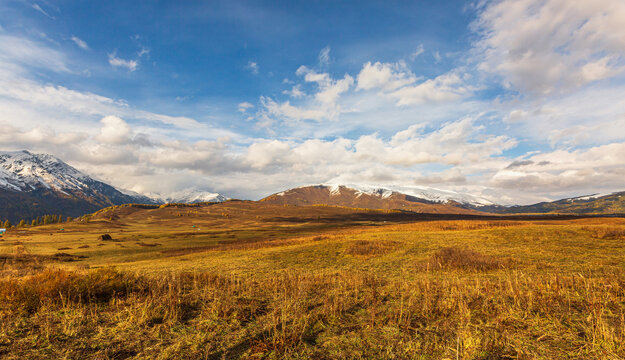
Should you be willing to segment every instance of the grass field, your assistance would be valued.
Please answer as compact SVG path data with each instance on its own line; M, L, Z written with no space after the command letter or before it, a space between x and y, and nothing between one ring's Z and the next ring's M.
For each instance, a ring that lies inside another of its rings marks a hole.
M0 356L11 359L85 358L108 359L143 358L229 359L234 358L279 359L283 358L442 359L625 359L625 218L523 220L516 218L445 220L406 213L321 206L282 206L239 201L212 205L151 208L115 207L76 222L10 230L0 242ZM112 240L99 240L102 234L110 234Z

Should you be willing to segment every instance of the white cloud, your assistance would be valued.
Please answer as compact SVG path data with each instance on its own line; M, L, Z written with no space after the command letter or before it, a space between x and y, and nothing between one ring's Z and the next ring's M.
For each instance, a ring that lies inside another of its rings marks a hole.
M317 83L319 90L315 95L315 98L322 104L327 107L336 108L338 99L341 94L347 92L353 84L354 80L350 75L346 74L343 79L335 80L327 73L318 73L302 65L297 71L296 74L302 76L303 74L305 82L312 82Z
M387 91L390 91L413 83L417 80L416 76L409 71L404 63L393 64L376 62L377 63L366 62L357 77L357 89L362 90L367 90L377 88Z
M298 122L304 120L312 120L319 121L327 117L327 115L324 111L311 109L304 109L291 105L289 101L286 101L282 103L278 103L268 97L261 97L260 102L263 107L259 115L267 117L276 118L285 120Z
M506 0L490 3L479 15L479 19L474 25L484 37L476 44L478 54L483 54L479 70L499 75L506 86L530 95L542 95L570 91L592 82L607 78L622 72L624 68L625 38L625 29L622 25L622 21L625 17L625 2L618 0L579 1L557 0L525 0L521 1Z
M248 110L254 107L254 105L248 102L241 102L243 103L239 103L237 107L237 111L242 113L246 113L247 111Z
M2 50L0 53L0 76L14 77L19 73L25 73L27 67L32 67L49 70L57 72L70 72L67 64L68 60L64 54L54 49L52 49L38 42L26 38L9 35L0 34L0 47Z
M622 190L622 180L625 173L625 158L618 154L625 154L625 143L612 143L585 149L569 150L557 150L528 157L523 161L517 161L496 172L492 177L490 184L495 187L555 196L576 193L582 194L608 191Z
M331 47L327 46L321 50L318 57L319 63L321 65L326 65L330 64L331 59L330 58L330 48Z
M422 104L428 102L438 102L451 101L470 96L473 92L473 88L465 83L458 73L450 72L439 76L433 79L427 80L415 86L407 86L390 93L390 96L397 99L397 105L409 105Z
M108 59L108 61L111 66L116 67L122 67L127 69L128 71L133 72L137 69L138 65L138 60L127 60L117 57L115 52L108 54L109 61Z
M108 144L115 144L119 145L128 143L131 139L132 133L131 127L123 120L116 116L107 116L102 118L101 122L103 126L100 130L100 134L95 138L100 142Z
M412 60L416 59L419 55L423 54L425 50L423 44L419 44L417 47L417 48L410 56L411 60Z
M32 5L32 8L49 18L54 20L55 19L54 17L50 15L37 4L36 3Z
M76 45L84 50L88 50L89 48L88 44L83 40L75 36L72 36L71 39Z
M301 84L297 84L299 85L295 85L290 89L292 90L285 90L281 93L288 95L293 98L302 98L306 96L306 95L301 89Z
M248 61L248 63L245 68L251 72L252 74L257 75L259 74L259 66L256 62Z
M442 60L442 56L441 56L439 51L436 51L432 53L433 58L434 58L436 63L438 63Z

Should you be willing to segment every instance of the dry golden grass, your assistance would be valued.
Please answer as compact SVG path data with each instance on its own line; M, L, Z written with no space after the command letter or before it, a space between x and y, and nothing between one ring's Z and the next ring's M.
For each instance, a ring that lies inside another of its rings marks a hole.
M567 220L456 220L408 219L403 213L366 211L328 207L262 206L242 202L219 205L152 207L144 208L122 207L104 210L85 221L65 225L63 232L52 226L13 230L0 243L0 357L11 359L118 359L135 358L176 359L285 359L302 358L325 359L620 359L625 357L625 220L616 218ZM110 233L118 242L97 240L103 233Z

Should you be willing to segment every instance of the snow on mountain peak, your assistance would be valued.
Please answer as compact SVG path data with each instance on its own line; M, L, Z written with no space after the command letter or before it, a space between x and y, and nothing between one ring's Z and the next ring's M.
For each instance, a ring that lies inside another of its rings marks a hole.
M157 202L166 203L185 203L214 202L222 202L230 199L229 198L217 193L208 192L196 189L189 189L181 191L174 192L167 195L163 195L158 193L150 193L145 195L151 198Z
M89 177L54 156L45 154L33 154L24 150L25 151L7 152L0 152L0 187L14 191L28 191L43 187L60 191L72 189L81 189L84 185L83 181Z
M416 186L383 186L364 184L342 184L331 183L322 185L329 187L332 195L340 192L340 187L343 186L347 188L355 190L358 196L362 194L366 194L386 198L390 197L394 193L399 193L434 202L443 203L450 201L454 201L463 204L478 206L485 206L494 205L494 203L484 198L472 195L446 190L428 187Z

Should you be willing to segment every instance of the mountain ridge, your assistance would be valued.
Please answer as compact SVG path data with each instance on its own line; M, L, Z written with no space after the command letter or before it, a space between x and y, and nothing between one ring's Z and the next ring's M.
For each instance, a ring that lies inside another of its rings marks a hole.
M180 193L175 197L164 197L154 198L126 190L121 190L104 182L97 180L67 164L57 157L47 154L35 154L25 150L20 151L0 151L0 219L7 219L13 222L23 219L28 220L46 214L57 214L74 217L99 210L104 207L129 203L152 204L158 204L166 202L177 202L222 201L226 198L218 194L197 192L189 194Z
M268 203L290 205L330 205L377 209L397 209L423 213L444 214L483 214L483 212L465 205L448 197L444 199L430 194L405 194L387 187L370 185L363 185L353 186L334 184L318 184L293 188L268 196L258 201Z

